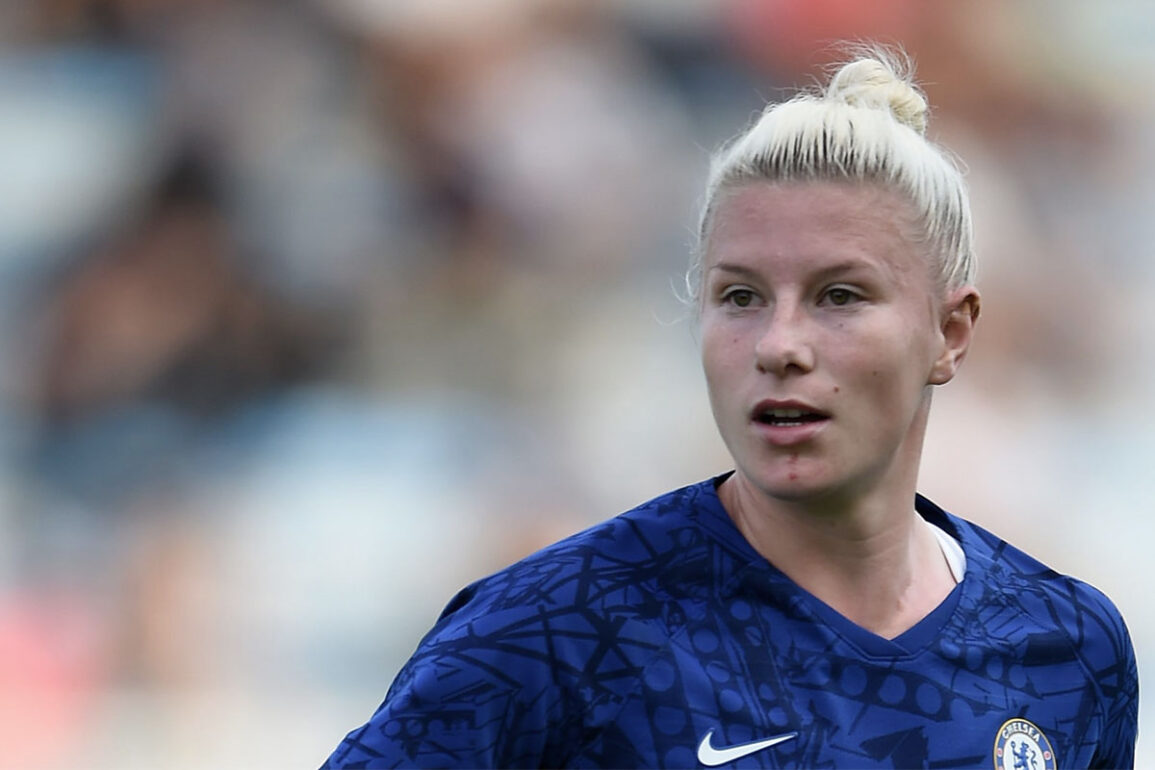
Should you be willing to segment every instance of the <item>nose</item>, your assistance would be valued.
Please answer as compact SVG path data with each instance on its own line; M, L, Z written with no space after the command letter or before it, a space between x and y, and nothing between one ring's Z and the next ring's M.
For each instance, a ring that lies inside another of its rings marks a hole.
M755 345L755 365L759 372L771 374L781 377L809 372L814 368L815 355L805 314L798 306L779 302L771 314Z

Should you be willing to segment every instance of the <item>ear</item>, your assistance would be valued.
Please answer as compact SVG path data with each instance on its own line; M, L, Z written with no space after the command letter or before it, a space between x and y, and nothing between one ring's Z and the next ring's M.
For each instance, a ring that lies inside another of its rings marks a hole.
M974 328L980 314L981 298L977 290L971 286L964 286L951 291L944 305L941 323L942 349L931 370L928 383L934 385L944 384L953 379L968 350L973 336Z

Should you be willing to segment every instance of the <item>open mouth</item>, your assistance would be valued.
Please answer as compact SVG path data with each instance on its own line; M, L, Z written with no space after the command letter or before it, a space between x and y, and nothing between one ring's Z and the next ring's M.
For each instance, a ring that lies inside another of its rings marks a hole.
M828 415L806 409L789 407L785 408L776 407L759 409L754 413L754 421L762 424L777 427L794 427L829 419Z

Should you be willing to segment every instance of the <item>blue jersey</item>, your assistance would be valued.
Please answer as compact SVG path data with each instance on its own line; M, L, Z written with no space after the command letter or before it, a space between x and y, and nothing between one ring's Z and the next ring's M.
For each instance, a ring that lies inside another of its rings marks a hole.
M806 592L760 556L739 532L717 498L717 479L675 491L547 548L461 591L400 673L372 720L348 735L325 764L329 768L403 767L574 768L686 767L841 768L990 767L1027 770L1132 767L1137 727L1137 672L1132 646L1120 614L1104 595L1080 581L1059 574L989 533L918 498L918 513L959 540L966 556L966 576L939 607L910 630L890 641L864 630Z

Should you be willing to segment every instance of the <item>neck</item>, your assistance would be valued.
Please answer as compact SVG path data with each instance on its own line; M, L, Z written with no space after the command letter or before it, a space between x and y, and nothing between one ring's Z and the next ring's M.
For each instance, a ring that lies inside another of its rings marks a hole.
M752 485L740 471L721 485L719 492L722 503L744 536L761 555L804 589L852 621L883 637L892 638L909 629L939 605L955 586L937 539L913 508L914 479L847 500L785 501L770 497Z

